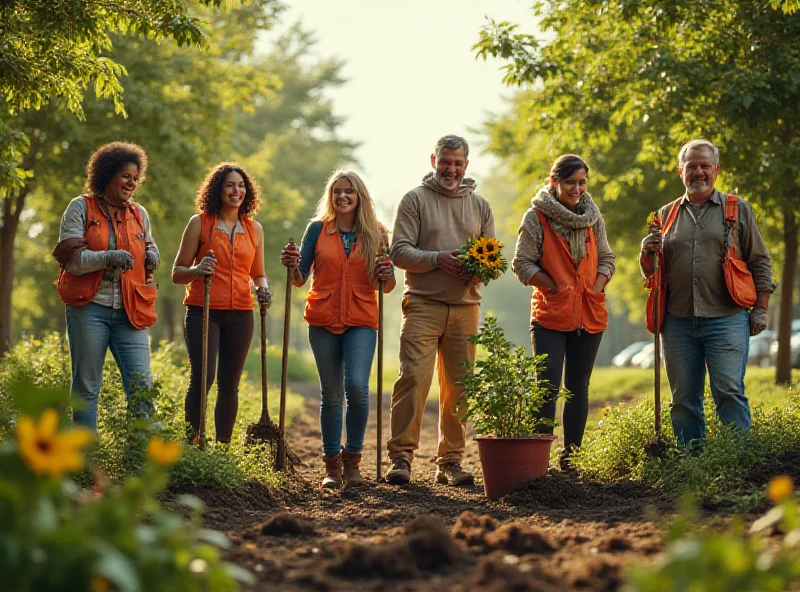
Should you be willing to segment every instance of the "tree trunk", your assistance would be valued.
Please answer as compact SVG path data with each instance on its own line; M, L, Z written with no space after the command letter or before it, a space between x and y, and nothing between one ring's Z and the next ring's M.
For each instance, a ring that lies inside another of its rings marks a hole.
M12 328L12 294L14 274L14 245L21 212L28 192L28 188L23 188L17 191L16 197L10 196L2 201L2 224L0 228L0 360L11 346Z
M164 330L164 339L168 342L174 342L176 333L175 329L176 325L175 320L175 300L167 296L162 299L163 324Z
M797 216L793 210L785 209L783 216L783 237L785 257L782 271L779 310L778 343L778 353L776 365L776 384L785 385L791 383L791 372L792 358L790 346L791 332L791 324L793 316L793 292L798 250L798 227Z

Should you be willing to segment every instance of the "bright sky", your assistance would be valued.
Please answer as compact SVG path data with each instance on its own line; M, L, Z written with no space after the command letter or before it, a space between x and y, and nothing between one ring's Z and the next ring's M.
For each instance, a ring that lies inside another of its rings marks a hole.
M499 22L506 20L520 24L522 32L536 32L529 0L294 0L282 18L285 25L300 21L317 35L319 56L337 56L346 62L343 73L348 82L331 94L337 114L346 117L347 121L342 130L343 136L362 142L357 154L366 183L381 212L381 220L389 223L394 208L404 193L416 185L430 168L429 156L438 137L450 133L465 136L471 145L468 175L480 180L488 175L494 162L490 157L480 154L481 138L469 129L479 127L489 113L504 111L504 99L512 92L503 86L499 60L476 60L471 48L488 16Z

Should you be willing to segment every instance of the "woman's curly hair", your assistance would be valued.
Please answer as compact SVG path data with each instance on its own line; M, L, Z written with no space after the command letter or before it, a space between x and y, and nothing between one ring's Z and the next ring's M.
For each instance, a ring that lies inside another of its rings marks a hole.
M245 184L246 194L243 202L239 209L239 217L247 217L251 218L259 211L260 201L257 187L252 179L242 167L234 163L225 162L217 165L211 170L198 188L195 199L196 213L215 214L220 211L222 204L222 189L228 173L235 172L241 175Z
M137 144L122 142L113 142L101 146L94 151L90 157L86 167L87 177L84 190L88 193L103 195L108 184L125 164L134 164L138 167L139 183L144 181L148 164L148 160L145 150Z

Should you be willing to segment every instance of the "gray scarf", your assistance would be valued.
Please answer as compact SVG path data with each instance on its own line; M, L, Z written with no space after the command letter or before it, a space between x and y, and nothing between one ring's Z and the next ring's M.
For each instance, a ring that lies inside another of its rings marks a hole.
M570 210L560 203L556 196L554 187L545 185L537 193L531 202L531 206L544 214L553 230L565 239L569 247L571 257L577 266L586 254L586 247L587 229L593 226L602 218L599 210L588 192L584 192L574 210Z

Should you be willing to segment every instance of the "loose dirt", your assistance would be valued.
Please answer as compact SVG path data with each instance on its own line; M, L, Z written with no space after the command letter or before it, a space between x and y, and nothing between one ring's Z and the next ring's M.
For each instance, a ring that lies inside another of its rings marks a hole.
M494 592L521 591L618 590L622 585L626 566L650 561L662 548L661 527L672 507L654 491L633 482L607 484L581 481L578 476L553 469L548 475L493 503L484 497L476 444L469 438L463 465L476 474L476 486L457 488L434 484L434 460L438 421L435 401L426 408L420 448L412 466L412 484L402 488L375 482L375 412L367 432L362 469L368 483L356 489L332 491L319 489L323 473L318 416L318 391L316 385L293 385L294 390L308 395L308 412L287 428L287 439L302 460L286 491L276 492L254 485L234 495L208 491L194 491L208 503L207 523L227 534L233 543L225 558L251 570L259 580L254 590L307 591L479 591ZM388 400L384 413L384 436L388 431Z

